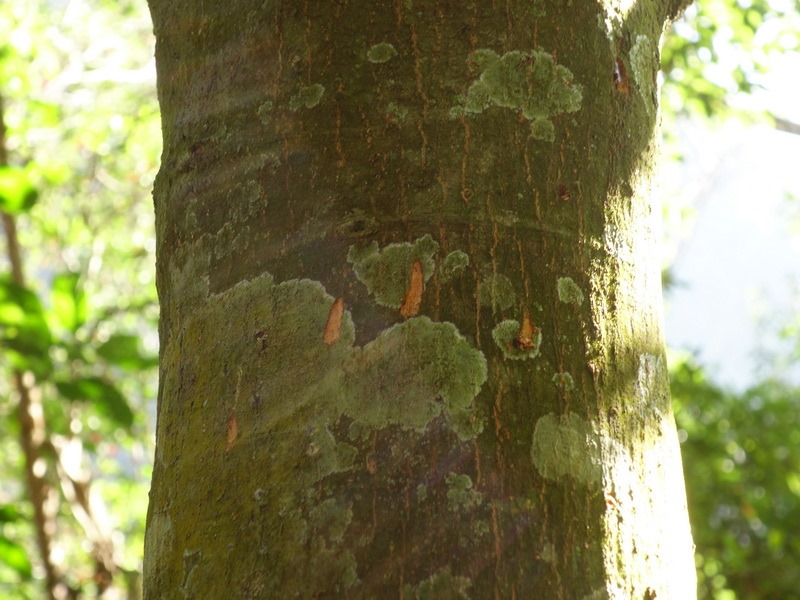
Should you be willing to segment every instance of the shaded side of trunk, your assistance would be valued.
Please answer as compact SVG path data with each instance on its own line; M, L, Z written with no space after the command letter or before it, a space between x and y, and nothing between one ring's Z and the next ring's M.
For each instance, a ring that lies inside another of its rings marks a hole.
M228 4L152 0L165 150L156 189L162 351L157 451L146 544L146 596L417 598L689 598L694 592L691 548L678 447L669 401L660 324L660 275L653 234L659 212L647 195L656 137L658 45L668 8L643 0L627 12L587 2L397 0L393 3L240 1Z

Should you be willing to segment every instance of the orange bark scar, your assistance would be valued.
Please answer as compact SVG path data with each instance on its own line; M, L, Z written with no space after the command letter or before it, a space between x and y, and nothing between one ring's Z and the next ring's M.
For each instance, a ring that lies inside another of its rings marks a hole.
M330 346L335 344L339 340L342 318L344 311L343 297L338 297L331 307L327 321L323 333L323 341L325 344Z
M412 267L409 279L409 283L403 304L400 309L401 317L408 318L418 315L421 303L424 284L422 264L420 260L415 260Z
M366 466L367 470L371 475L375 475L377 471L378 466L377 461L374 457L367 457L366 462Z
M226 443L226 452L230 450L235 442L238 436L238 424L236 414L232 412L228 420L227 428Z
M628 92L628 81L627 74L624 62L618 57L615 62L615 66L613 74L613 81L615 88L621 92L626 93Z
M520 350L529 350L535 348L534 338L538 330L533 324L527 310L525 310L522 323L519 331L515 339L517 346Z

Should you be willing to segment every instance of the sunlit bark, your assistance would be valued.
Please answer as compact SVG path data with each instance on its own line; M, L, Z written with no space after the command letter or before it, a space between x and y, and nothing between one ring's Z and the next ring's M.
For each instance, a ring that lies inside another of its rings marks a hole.
M212 2L152 0L165 152L155 191L162 349L156 460L146 542L146 597L347 598L690 598L694 593L694 573L679 452L669 399L661 330L660 267L655 246L659 213L648 190L657 151L657 74L660 36L677 3L646 0L632 3L406 0L394 2Z

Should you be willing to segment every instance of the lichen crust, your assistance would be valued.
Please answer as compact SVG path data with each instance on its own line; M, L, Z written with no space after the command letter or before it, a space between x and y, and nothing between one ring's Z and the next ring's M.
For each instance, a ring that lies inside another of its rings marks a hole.
M531 124L531 133L534 138L552 142L555 138L555 130L550 116L578 111L582 100L582 87L575 82L572 72L563 65L556 64L554 57L540 48L527 52L516 50L500 55L490 49L477 49L469 56L469 64L481 72L478 79L471 84L460 107L466 114L479 114L493 106L510 109L521 113Z
M496 324L492 332L492 336L496 344L503 353L506 358L514 360L522 360L535 358L539 353L542 340L542 331L536 330L533 336L531 347L525 347L520 344L518 339L522 326L517 320L509 319Z
M390 244L380 251L377 241L362 248L350 246L347 259L352 265L357 278L363 283L379 305L391 308L400 308L403 304L409 281L409 274L415 261L420 261L423 272L423 281L427 282L434 273L435 265L433 257L440 246L428 233L412 243L407 242Z

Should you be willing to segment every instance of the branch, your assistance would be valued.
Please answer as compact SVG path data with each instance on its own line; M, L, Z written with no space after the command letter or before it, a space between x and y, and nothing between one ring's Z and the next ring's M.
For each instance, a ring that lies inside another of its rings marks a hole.
M775 129L796 135L800 135L800 124L781 118L773 116Z
M82 467L84 450L80 438L69 438L53 437L46 443L47 448L53 453L57 461L57 470L62 491L71 509L72 514L84 531L86 538L91 543L91 555L95 564L94 581L98 589L98 597L102 595L111 585L118 566L115 557L114 545L107 522L105 506L100 498L91 492L91 474Z
M688 7L692 4L694 0L667 0L667 16L669 21L672 22L678 19Z
M56 529L55 516L58 500L46 479L47 464L42 455L41 451L45 436L44 415L39 394L31 374L16 370L13 374L14 385L19 399L17 408L20 427L20 444L24 458L24 466L28 495L33 507L35 536L45 574L47 599L60 600L67 597L68 589L63 579L63 575L53 560L52 551L52 537ZM14 283L24 287L25 281L16 229L16 222L13 216L3 212L2 219L6 237L8 258ZM0 96L0 166L7 166L6 132L3 114L3 100Z

